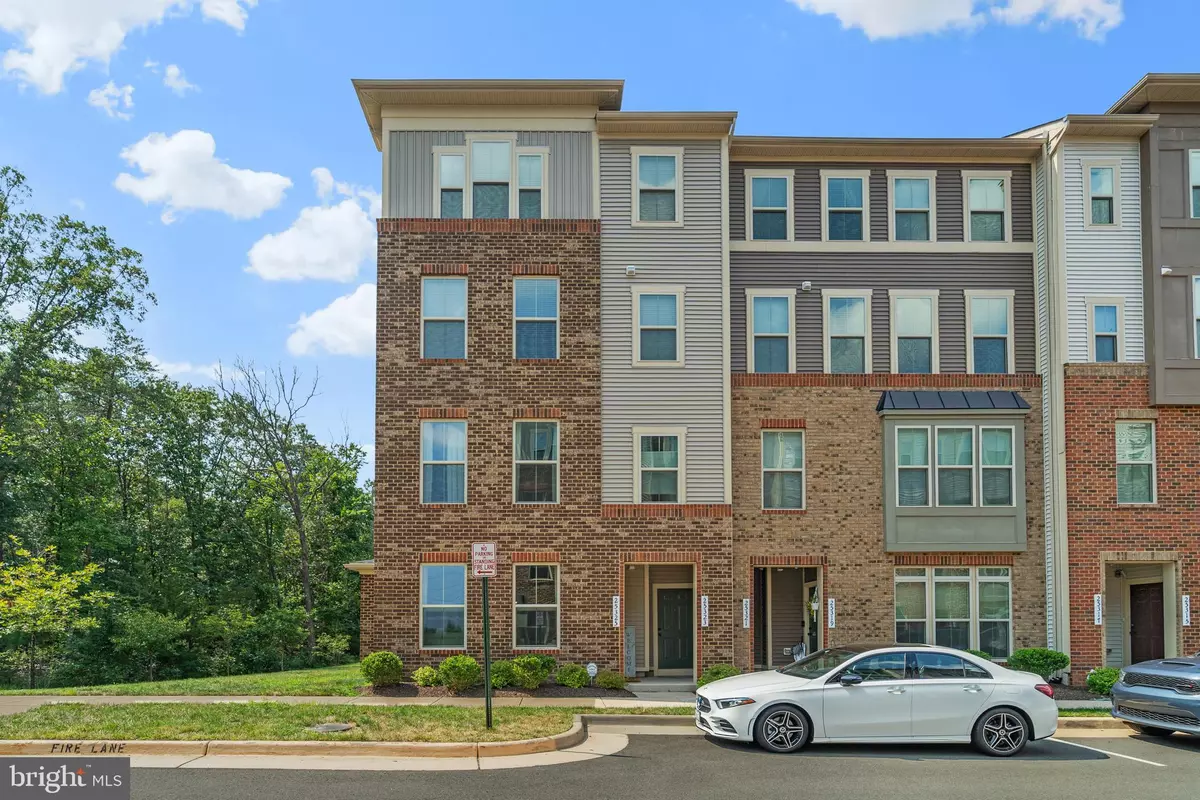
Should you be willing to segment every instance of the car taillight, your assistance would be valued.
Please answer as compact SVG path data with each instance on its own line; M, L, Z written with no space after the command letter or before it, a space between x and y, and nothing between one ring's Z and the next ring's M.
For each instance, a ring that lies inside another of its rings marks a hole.
M1037 684L1035 687L1036 690L1050 698L1053 699L1054 695L1054 691L1052 686L1048 684Z

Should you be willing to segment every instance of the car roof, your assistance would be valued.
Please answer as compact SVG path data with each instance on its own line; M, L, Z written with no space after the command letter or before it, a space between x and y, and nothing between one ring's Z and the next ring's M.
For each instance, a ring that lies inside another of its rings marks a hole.
M936 647L931 645L918 643L908 644L893 642L880 641L878 642L860 642L834 646L830 648L861 653L878 650L903 649L933 649L951 652L952 648Z

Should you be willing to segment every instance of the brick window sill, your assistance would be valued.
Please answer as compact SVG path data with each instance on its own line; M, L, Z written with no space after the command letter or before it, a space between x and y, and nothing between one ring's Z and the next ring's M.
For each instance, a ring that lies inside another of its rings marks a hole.
M423 509L435 509L439 510L458 509L465 509L467 505L466 503L420 503L420 507Z
M549 365L561 363L562 360L558 358L516 358L515 360L517 364L524 365Z
M420 648L419 652L426 655L445 656L450 656L464 654L466 653L466 648L443 649L435 648Z
M466 364L468 359L432 358L418 358L418 364L431 365L458 364Z
M761 509L761 513L765 515L778 516L795 516L807 514L807 509Z
M562 649L557 648L515 648L510 652L514 657L524 655L552 655L560 653Z

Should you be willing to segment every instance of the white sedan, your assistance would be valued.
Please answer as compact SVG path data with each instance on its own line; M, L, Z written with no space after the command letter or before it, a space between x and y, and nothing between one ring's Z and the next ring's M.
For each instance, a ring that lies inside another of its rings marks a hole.
M920 743L973 742L982 752L995 756L1014 756L1031 740L1049 737L1056 732L1058 712L1052 689L1040 676L1010 669L960 650L922 645L845 645L819 651L782 669L740 675L710 683L697 691L696 727L717 738L755 742L771 752L794 752L813 742Z

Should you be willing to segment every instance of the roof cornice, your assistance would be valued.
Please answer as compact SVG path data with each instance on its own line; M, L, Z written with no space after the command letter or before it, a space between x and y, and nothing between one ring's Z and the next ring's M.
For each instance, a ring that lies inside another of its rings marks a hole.
M693 136L726 136L731 134L737 117L737 112L636 112L599 110L596 116L597 132L604 136L675 135Z
M731 160L777 159L854 161L860 159L880 159L946 161L966 158L1029 161L1041 151L1041 142L1031 139L948 139L878 138L788 137L734 136L731 145Z
M1107 114L1124 114L1141 112L1151 102L1200 102L1200 73L1148 73L1130 89L1108 110Z

